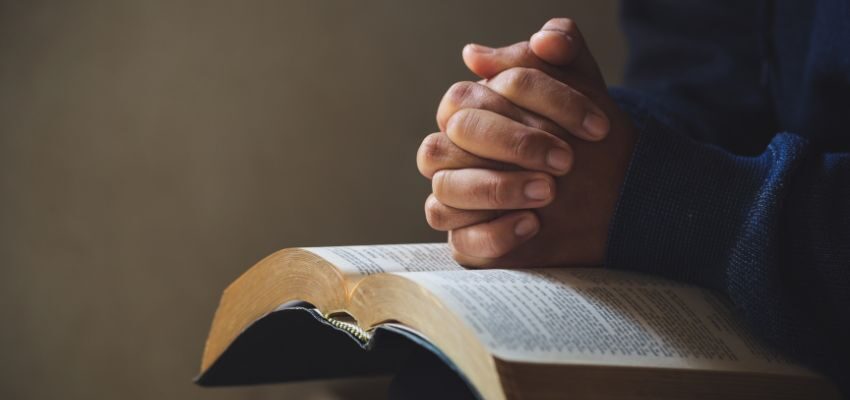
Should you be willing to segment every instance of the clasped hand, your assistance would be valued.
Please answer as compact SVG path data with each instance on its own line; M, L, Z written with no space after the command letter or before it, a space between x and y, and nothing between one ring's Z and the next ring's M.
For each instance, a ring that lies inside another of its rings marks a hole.
M449 232L448 240L457 261L471 267L520 267L582 265L597 265L603 262L608 228L635 141L634 129L628 117L609 96L604 80L574 21L562 18L550 20L528 41L497 49L471 44L464 48L463 59L469 69L483 79L477 82L459 82L451 86L438 106L437 121L440 131L427 136L421 144L417 157L419 171L432 182L432 192L425 204L426 217L432 228Z

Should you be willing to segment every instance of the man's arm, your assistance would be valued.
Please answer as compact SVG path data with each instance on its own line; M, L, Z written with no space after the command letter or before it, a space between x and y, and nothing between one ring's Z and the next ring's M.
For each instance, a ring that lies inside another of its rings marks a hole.
M850 369L850 235L850 154L825 153L794 133L775 134L766 88L761 84L758 29L746 36L746 23L758 24L758 10L751 5L710 2L691 4L650 1L624 1L624 25L631 39L632 52L625 88L611 90L613 97L632 117L638 132L638 140L611 225L606 260L608 267L644 271L710 287L726 292L752 327L780 349L831 374L839 382L847 382ZM703 21L707 26L689 26L690 21ZM690 18L681 13L700 13L701 18ZM673 65L662 66L659 60L673 60Z
M669 126L648 106L641 105L641 96L633 92L613 91L635 118L639 137L611 225L606 263L610 267L648 272L711 287L726 292L752 326L773 344L799 359L832 373L836 378L850 370L850 249L850 154L821 154L798 135L785 133L777 135L761 155L754 157L741 157L715 146L696 142Z
M557 82L528 68L541 70L552 76L564 75L561 81L580 89L603 109L612 122L608 138L592 143L562 136L575 151L575 164L568 174L556 178L557 194L546 207L521 212L539 219L539 230L480 259L458 259L467 265L516 267L603 262L603 252L610 267L645 271L726 291L757 331L787 352L838 377L850 367L848 311L850 307L850 192L850 155L822 154L797 135L780 134L756 157L740 157L732 139L749 134L745 128L725 129L726 122L705 115L725 116L707 97L689 97L684 94L700 92L699 77L684 79L664 92L663 78L671 78L671 70L658 70L659 86L645 85L611 91L616 103L596 91L602 84L582 68L551 71L551 66L562 64L545 51L560 48L551 44L571 45L587 50L571 20L556 19L535 35L527 47L551 65L536 66L518 46L478 55L499 74L483 82L488 89L532 113L545 116L551 113L551 105L564 104L550 95L567 92ZM464 167L466 153L487 157L483 148L499 144L500 140L486 140L495 130L478 122L464 125L481 141L441 140L439 146L426 146L420 167L425 175L444 169L491 168L478 161ZM508 194L521 194L523 187L491 179L475 179L479 186L468 180L435 180L435 194L453 187L466 194L464 207L442 215L498 210L511 211L492 202L502 197L496 189ZM446 229L455 234L463 231L486 251L513 235L503 225L464 222ZM722 51L705 37L693 42L681 41L687 51L712 52L696 48L704 44ZM757 137L770 129L770 119L747 125ZM759 89L757 82L729 89L734 97ZM520 158L500 160L515 166L523 165L524 151L502 152ZM760 107L756 101L752 109L732 116L758 116ZM706 81L707 91L718 90L715 77ZM598 206L610 200L613 216ZM452 246L470 244L450 235ZM545 105L523 101L548 98ZM636 130L639 142L633 148L631 138ZM436 203L452 198L436 195ZM457 131L447 139L465 135ZM617 167L624 160L621 176ZM726 140L731 146L716 146ZM598 260L593 250L601 248Z

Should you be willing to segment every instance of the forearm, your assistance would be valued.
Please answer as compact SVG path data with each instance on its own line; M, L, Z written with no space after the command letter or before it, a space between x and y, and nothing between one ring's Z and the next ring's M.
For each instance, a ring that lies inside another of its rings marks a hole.
M793 134L778 134L759 157L736 156L719 147L697 142L678 131L672 119L657 110L638 93L614 89L615 98L636 120L639 138L610 229L606 263L609 267L636 270L665 276L716 289L728 295L746 319L763 337L792 355L834 375L850 369L850 347L845 339L850 336L850 170L850 154L821 154L805 140Z

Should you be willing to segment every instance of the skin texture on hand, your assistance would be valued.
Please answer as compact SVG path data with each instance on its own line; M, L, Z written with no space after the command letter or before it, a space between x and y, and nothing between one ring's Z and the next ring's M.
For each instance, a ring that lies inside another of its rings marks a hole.
M438 108L437 121L441 131L425 137L417 157L417 163L423 175L432 180L433 193L426 202L426 216L432 228L449 231L449 242L456 260L465 265L477 267L514 267L599 265L603 260L609 224L635 141L634 131L628 116L609 98L604 81L575 24L568 19L553 19L529 41L498 49L468 44L463 53L465 63L482 81L457 83L449 89Z

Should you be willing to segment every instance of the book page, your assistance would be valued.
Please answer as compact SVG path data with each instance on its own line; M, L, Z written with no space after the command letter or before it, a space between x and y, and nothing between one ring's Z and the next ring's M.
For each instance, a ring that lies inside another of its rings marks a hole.
M450 247L445 243L421 243L413 244L321 247L302 248L325 259L336 266L340 271L347 275L369 275L378 273L453 270L459 270L464 269L452 259Z
M502 359L523 362L585 364L755 371L773 373L806 373L757 341L736 320L726 302L708 291L669 281L615 270L569 269L446 271L442 272L399 274L417 282L433 293L466 323L493 354Z

